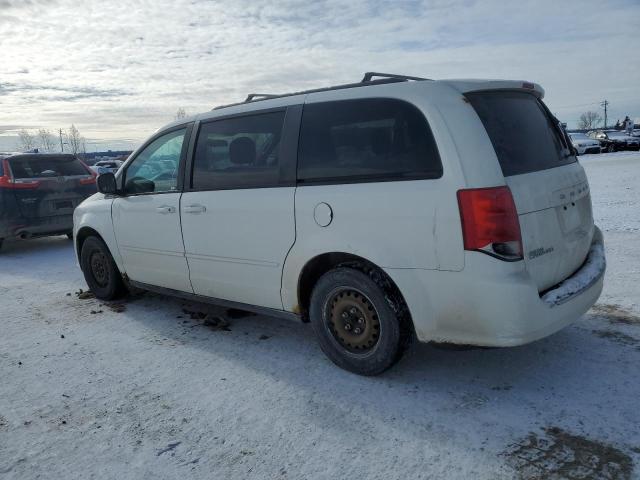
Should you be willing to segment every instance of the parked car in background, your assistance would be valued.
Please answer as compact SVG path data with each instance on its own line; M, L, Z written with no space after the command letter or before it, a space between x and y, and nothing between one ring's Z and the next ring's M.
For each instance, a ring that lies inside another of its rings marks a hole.
M587 154L594 154L601 153L601 148L600 143L598 140L591 138L585 134L576 132L577 133L568 133L572 144L578 155Z
M93 165L90 168L99 175L105 173L109 172L115 174L119 168L123 163L122 161L118 160L103 160L97 162Z
M74 156L69 154L14 154L0 160L0 248L5 239L58 235L68 235L71 239L73 226L73 211L82 201L96 192L96 176L90 169Z
M640 139L629 135L620 131L600 130L592 130L587 133L588 136L599 141L603 151L612 152L628 150L633 150L637 151L640 150Z
M602 234L594 224L588 180L561 126L542 101L544 90L538 85L523 81L477 80L433 81L414 77L368 73L359 83L245 101L174 122L154 133L115 174L98 176L99 193L82 203L74 212L75 248L87 284L99 299L114 299L129 285L161 293L311 322L322 350L336 365L359 374L376 375L397 362L409 339L490 346L517 346L545 337L576 320L596 302L603 285L605 262Z

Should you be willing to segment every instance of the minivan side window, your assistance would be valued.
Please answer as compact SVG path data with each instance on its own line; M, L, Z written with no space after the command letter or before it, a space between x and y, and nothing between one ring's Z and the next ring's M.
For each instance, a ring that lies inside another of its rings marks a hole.
M299 145L297 180L302 183L342 183L433 178L441 178L443 170L435 140L424 116L414 105L397 99L375 98L313 103L304 105Z
M180 161L186 129L180 129L168 133L157 138L144 148L128 166L125 175L124 189L126 194L159 193L177 191L178 185L178 177Z
M270 187L279 186L281 175L280 148L285 111L277 111L211 121L201 125L197 140L191 182L192 190L208 190Z

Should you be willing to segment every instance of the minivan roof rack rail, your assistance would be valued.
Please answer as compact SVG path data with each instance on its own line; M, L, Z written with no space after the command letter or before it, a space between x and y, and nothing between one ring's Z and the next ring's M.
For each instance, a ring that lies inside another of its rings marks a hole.
M389 74L377 72L366 72L363 78L360 82L333 86L313 89L282 94L265 94L253 93L249 94L243 102L238 102L214 107L213 110L265 100L319 92L360 87L401 82L405 82L410 80L419 81L432 80L426 78L394 74Z
M280 95L272 94L250 93L247 97L244 102L245 103L253 101L255 99L264 99L275 98L279 96Z
M426 78L420 77L403 75L399 74L392 74L376 72L366 72L363 77L360 83L367 83L372 81L373 77L377 77L391 79L395 79L403 81L413 80L416 81L431 80Z

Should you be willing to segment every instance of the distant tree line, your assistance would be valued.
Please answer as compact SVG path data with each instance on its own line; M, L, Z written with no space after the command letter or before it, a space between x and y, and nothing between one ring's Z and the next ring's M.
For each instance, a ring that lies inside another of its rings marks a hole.
M32 131L23 129L18 132L18 149L23 152L32 151L36 149L42 152L49 153L62 151L70 153L83 158L86 156L86 140L73 123L65 133L61 128L57 135L44 128ZM187 113L183 107L179 107L175 114L174 119L179 120L186 117Z
M19 130L18 135L19 143L18 148L22 151L32 151L36 149L43 152L48 153L60 151L70 153L77 156L83 157L86 153L86 139L80 133L76 126L73 123L65 133L60 129L57 136L47 129L41 128L32 132L25 129Z
M581 114L578 121L577 125L578 129L585 130L591 130L599 128L613 128L618 130L622 130L626 128L625 122L630 119L628 117L622 122L618 119L613 126L609 125L605 125L602 116L599 112L595 111L588 111Z
M602 122L603 120L602 116L598 112L592 111L588 111L581 114L578 123L578 128L581 129L589 130L597 128Z

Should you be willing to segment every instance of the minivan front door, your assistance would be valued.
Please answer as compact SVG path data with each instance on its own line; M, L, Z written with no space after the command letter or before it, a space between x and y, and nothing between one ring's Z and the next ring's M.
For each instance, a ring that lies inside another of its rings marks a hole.
M182 127L161 135L149 143L125 169L123 183L123 195L113 202L112 214L115 233L119 249L127 276L134 281L186 292L192 293L182 237L179 212L181 194L180 169L181 161L186 154L187 134L189 128Z
M301 108L291 107L285 113L285 109L205 122L201 124L194 155L192 173L186 181L190 187L185 189L181 203L181 213L184 241L194 293L206 296L282 310L281 291L281 279L284 260L295 240L294 196L295 192L295 164L297 128ZM283 128L285 114L290 128Z

